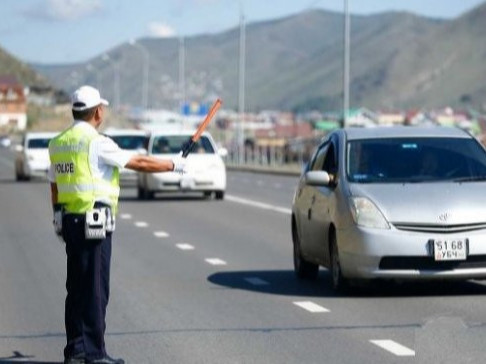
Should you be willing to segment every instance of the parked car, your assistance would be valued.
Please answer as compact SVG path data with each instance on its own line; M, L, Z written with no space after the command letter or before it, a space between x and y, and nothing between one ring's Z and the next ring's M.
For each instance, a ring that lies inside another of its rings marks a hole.
M329 267L333 287L338 290L346 286L350 280L390 279L394 280L437 279L485 279L486 273L486 151L474 137L460 129L437 127L395 127L391 128L361 128L336 130L322 141L300 179L293 199L291 223L295 274L301 278L317 278L319 266Z
M147 199L153 198L156 192L202 192L204 196L209 197L214 193L216 199L223 200L226 188L226 169L222 157L226 154L226 150L217 148L213 139L209 133L204 132L193 151L187 158L187 163L186 165L187 173L181 176L177 173L170 172L150 174L144 173L138 173L138 198ZM165 158L172 158L178 155L181 150L182 146L192 135L188 132L154 132L150 138L148 146L148 154L156 157Z
M21 144L16 146L15 171L17 181L29 180L33 177L42 177L46 176L50 166L48 147L49 141L58 133L38 132L27 132L22 139Z
M146 131L131 129L108 129L103 133L115 141L121 149L133 154L146 154L148 145L149 136ZM135 186L137 182L137 174L135 171L124 168L120 170L120 184L123 186Z

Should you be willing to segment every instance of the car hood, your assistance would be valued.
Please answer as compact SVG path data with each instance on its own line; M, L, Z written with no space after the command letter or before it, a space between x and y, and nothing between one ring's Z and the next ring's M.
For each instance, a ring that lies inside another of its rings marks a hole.
M370 198L384 215L387 220L393 223L405 223L454 225L486 222L486 182L462 183L449 183L391 184L368 184L364 185L354 184L350 186L351 196L361 196Z
M26 151L26 155L28 158L32 158L37 161L42 162L48 162L49 160L49 153L48 149L30 149Z

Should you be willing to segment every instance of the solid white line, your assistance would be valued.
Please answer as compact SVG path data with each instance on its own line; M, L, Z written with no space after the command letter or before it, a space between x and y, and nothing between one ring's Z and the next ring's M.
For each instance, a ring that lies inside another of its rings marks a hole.
M370 340L371 343L380 347L387 351L388 351L392 353L397 356L415 356L415 351L412 350L398 343L391 340Z
M243 198L236 196L230 195L226 195L225 199L229 201L246 205L259 208L261 209L273 211L281 213L290 215L291 214L291 210L292 209L279 206L277 206L260 202Z
M152 234L158 238L168 238L169 236L170 235L166 232L162 231L157 231Z
M253 285L258 286L268 285L269 283L266 281L260 278L256 277L246 277L248 278L244 278L244 280Z
M205 261L212 265L225 265L228 264L224 261L218 258L209 258L205 259Z
M146 227L148 227L148 223L146 222L141 221L137 221L136 223L135 221L135 226L143 228Z
M121 213L120 218L123 219L127 220L132 218L132 215L130 214L122 214Z
M315 313L321 313L330 312L329 310L310 301L298 301L296 302L292 302L296 305L310 312Z
M176 244L176 247L182 250L193 250L195 249L194 246L193 246L189 244Z

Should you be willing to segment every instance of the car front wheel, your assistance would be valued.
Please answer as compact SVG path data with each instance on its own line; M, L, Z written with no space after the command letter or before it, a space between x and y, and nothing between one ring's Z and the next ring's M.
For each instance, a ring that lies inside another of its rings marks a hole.
M332 234L330 238L330 253L331 263L330 267L331 267L330 271L332 288L336 291L342 291L348 288L348 283L347 279L343 276L342 272L341 265L337 243L337 240L335 234Z
M299 279L305 279L314 280L318 277L319 266L316 264L307 261L302 257L300 245L300 239L295 227L292 229L293 241L293 251L294 271L296 275Z

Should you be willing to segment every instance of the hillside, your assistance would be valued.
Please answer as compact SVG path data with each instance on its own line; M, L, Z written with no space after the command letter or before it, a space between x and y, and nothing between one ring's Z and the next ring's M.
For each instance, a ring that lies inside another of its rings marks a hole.
M1 48L0 49L0 75L9 75L14 76L17 80L25 85L32 86L45 86L49 84L46 78L40 75L35 71L28 65L22 62L11 55Z
M373 16L351 16L351 105L373 108L418 107L436 107L446 105L480 105L485 99L486 93L484 81L486 51L485 34L486 4L452 21L440 21L407 13L381 13ZM336 110L342 106L343 42L343 14L314 10L277 20L247 24L246 97L247 110L275 108L286 110L314 107ZM189 100L201 101L209 95L221 95L228 107L236 108L238 93L238 28L220 34L195 36L185 39L186 65L186 95ZM180 99L178 84L179 39L147 39L138 40L150 53L150 91L149 104L153 107L176 107ZM114 95L114 76L113 65L102 60L100 56L82 64L64 65L35 65L36 69L47 77L56 85L70 90L80 83L100 84L103 92L112 100ZM109 57L119 64L121 70L120 91L121 104L140 105L142 93L142 53L130 44L123 44L107 52ZM88 70L88 63L98 71Z

